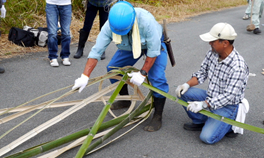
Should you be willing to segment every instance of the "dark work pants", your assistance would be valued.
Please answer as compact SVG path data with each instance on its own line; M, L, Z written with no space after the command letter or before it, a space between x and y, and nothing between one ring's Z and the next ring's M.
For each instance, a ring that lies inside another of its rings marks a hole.
M102 27L107 20L108 18L108 10L109 9L105 10L105 7L97 7L93 5L88 2L87 7L85 19L83 29L86 32L90 32L91 28L92 28L93 22L96 16L98 11L99 11L100 28L100 31Z

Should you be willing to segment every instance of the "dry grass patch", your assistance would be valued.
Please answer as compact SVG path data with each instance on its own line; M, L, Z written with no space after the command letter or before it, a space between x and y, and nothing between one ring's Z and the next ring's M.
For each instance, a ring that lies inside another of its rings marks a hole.
M216 0L176 0L178 1L172 0L156 1L154 0L152 1L144 0L153 5L148 5L141 3L137 3L137 1L130 2L136 7L141 7L151 12L155 17L158 22L161 23L163 19L167 19L168 22L176 22L183 21L189 18L189 17L213 11L221 10L221 9L234 7L247 4L246 0L230 0L226 1ZM24 48L11 43L7 39L7 35L2 35L0 42L0 58L8 58L13 56L22 55L29 52L38 52L47 51L47 47L43 48L37 46L29 48ZM72 43L78 43L79 34L78 32L83 26L84 14L78 13L78 19L73 16L73 19L71 25L71 31L73 35ZM94 22L94 24L89 36L89 41L95 41L97 36L99 32L99 18L97 17ZM36 22L42 26L46 26L46 20L45 16L38 16ZM75 53L74 51L70 53Z

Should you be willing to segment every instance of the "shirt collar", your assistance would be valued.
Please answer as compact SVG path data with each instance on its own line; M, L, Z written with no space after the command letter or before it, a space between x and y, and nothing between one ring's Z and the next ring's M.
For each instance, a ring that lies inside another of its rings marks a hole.
M224 60L223 60L219 63L227 64L227 65L231 63L233 59L234 55L235 57L236 51L234 47L232 51Z

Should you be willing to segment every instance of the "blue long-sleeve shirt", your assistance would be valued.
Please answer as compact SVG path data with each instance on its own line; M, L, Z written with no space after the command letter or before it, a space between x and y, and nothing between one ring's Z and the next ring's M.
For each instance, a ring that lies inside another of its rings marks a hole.
M160 54L161 44L162 30L162 26L157 22L152 14L146 10L145 10L141 8L135 8L136 16L138 22L138 26L140 34L141 46L142 49L147 49L147 56L150 57L156 57ZM97 38L96 43L92 48L89 54L88 58L93 58L99 60L100 60L101 55L105 50L112 40L112 31L110 27L109 21L107 21L102 28ZM121 44L117 44L118 49L123 50L132 51L132 37L131 33L129 33L126 35L121 36L122 38L122 42Z

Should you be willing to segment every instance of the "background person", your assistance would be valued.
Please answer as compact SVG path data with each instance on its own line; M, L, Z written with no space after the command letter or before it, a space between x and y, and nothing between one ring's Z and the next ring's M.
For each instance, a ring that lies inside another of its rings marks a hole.
M86 10L86 14L83 28L81 29L80 30L78 48L76 53L73 57L77 59L83 56L83 51L91 29L95 18L97 14L98 10L99 11L100 29L100 31L102 27L107 20L108 18L109 4L110 0L86 0L86 6L87 6ZM104 51L101 57L101 60L105 59L105 53Z
M58 57L57 53L58 51L58 42L57 35L58 23L60 20L61 30L61 49L60 56L62 60L62 64L66 66L72 65L71 64L69 60L70 52L70 46L71 40L70 33L71 17L72 11L71 0L46 0L46 16L48 32L48 49L49 53L50 65L53 67L58 67L59 65L57 58Z
M6 16L6 10L4 4L6 1L7 0L0 0L0 8L1 14L1 18L5 18Z
M184 108L188 115L192 120L192 123L188 123L184 124L184 129L192 131L201 131L200 138L205 144L213 144L221 140L225 135L231 137L236 137L238 133L234 133L231 128L233 126L206 116L197 112L203 109L208 110L215 114L235 120L237 115L238 107L244 97L244 92L246 88L249 72L248 67L243 58L234 47L233 43L237 35L234 29L230 24L224 23L216 23L209 32L199 36L204 41L209 42L211 48L206 55L202 63L199 71L193 74L191 79L187 82L177 87L176 94L179 98L189 103L188 108L184 107ZM209 83L207 91L202 89L196 88L194 86L202 83L208 78Z
M5 18L6 14L6 10L4 6L4 2L5 4L6 0L0 0L0 4L1 18ZM1 67L0 68L0 73L4 73L5 71L5 69ZM0 33L0 38L1 36L1 31ZM0 22L1 24L1 20L0 18Z
M263 11L263 5L264 1L262 0L249 0L248 2L248 6L243 17L243 21L244 20L250 19L251 9L252 7L252 22L255 26L255 29L253 31L254 34L258 34L261 33L260 26L259 28L260 23L260 19L262 15ZM252 1L253 3L253 8L252 5Z

